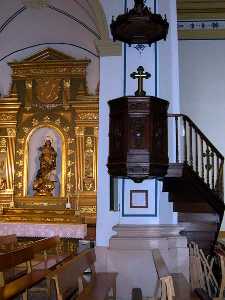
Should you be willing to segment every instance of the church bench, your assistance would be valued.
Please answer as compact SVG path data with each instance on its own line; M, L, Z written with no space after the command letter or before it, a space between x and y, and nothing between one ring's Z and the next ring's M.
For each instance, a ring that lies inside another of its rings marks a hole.
M2 253L10 251L14 249L18 246L18 243L17 238L15 234L11 234L13 235L0 236L0 253Z
M165 299L171 300L175 298L177 300L197 300L201 299L196 295L196 293L191 290L191 287L186 279L182 273L170 273L166 264L159 250L160 249L155 249L153 250L152 251L153 259L160 283L161 289L160 294L161 292L161 300L167 300Z
M26 248L28 248L31 254L29 262L29 268L35 270L46 270L54 268L59 264L63 262L71 256L67 255L59 255L57 248L60 241L59 237L50 237L52 238L47 238L36 241L25 245L18 248L13 252L11 252L15 257L24 253L26 253ZM22 265L22 261L21 264L14 265L11 269L4 270L4 282L8 282L17 278L27 273L27 263L23 264ZM47 250L55 249L56 255L47 255ZM37 259L36 255L41 253L41 257ZM3 277L3 273L1 273L1 277Z
M40 270L44 271L53 270L59 265L63 264L67 260L71 259L72 255L71 253L69 254L60 254L59 251L60 238L57 236L53 236L55 237L45 238L37 241L33 243L32 248L34 258L32 261L32 270ZM45 285L41 287L33 287L32 290L34 292L40 292L44 291L50 298L51 288L51 284L49 278L46 278ZM48 253L49 251L54 253Z
M46 251L53 248L55 249L59 242L59 237L53 237L44 239L21 246L12 251L0 254L0 269L1 285L4 285L4 283L14 279L27 273L27 269L32 270L45 270L50 269L56 266L67 258L68 258L68 255L61 256L57 255L48 256ZM35 255L40 253L43 252L43 258L39 261L34 268L32 263L37 262Z
M31 267L35 270L48 269L50 269L55 268L57 265L62 263L71 257L71 254L64 254L60 255L59 253L58 246L59 248L60 238L57 236L54 237L46 238L37 241L33 243L32 248L32 249L34 256L34 262L37 263ZM48 256L48 250L52 250L56 253L53 254L49 254ZM40 258L36 256L39 255L42 254Z
M0 254L0 286L4 286L7 281L5 277L7 276L7 271L11 270L13 271L14 270L16 266L22 266L23 274L27 273L28 270L31 271L31 261L33 258L32 246L28 246L28 247L21 248L2 254Z
M0 255L0 299L5 300L10 299L22 293L23 293L23 298L26 300L27 290L41 281L46 277L47 272L43 270L37 271L32 271L31 266L31 261L33 258L33 256L32 245L22 248ZM10 282L6 283L4 276L4 272L17 266L25 263L26 270L26 274L19 277L20 278L15 278Z
M11 299L21 294L23 294L23 299L27 299L27 290L31 288L39 283L46 277L46 273L44 270L40 271L32 271L32 272L22 276L8 283L4 286L0 288L0 300L6 300Z
M106 300L111 290L113 294L113 299L116 299L116 281L117 273L96 273L95 270L94 264L96 260L94 249L90 249L83 252L79 255L73 258L69 261L60 266L54 271L49 273L50 279L54 280L56 289L57 300L64 300L74 294L77 294L76 300ZM92 271L87 276L84 272L88 270Z

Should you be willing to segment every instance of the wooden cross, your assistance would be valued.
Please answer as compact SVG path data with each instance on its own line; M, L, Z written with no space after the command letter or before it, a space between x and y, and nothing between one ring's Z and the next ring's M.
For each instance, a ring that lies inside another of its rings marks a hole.
M131 78L136 79L138 79L138 89L135 93L135 96L140 97L146 96L146 92L143 89L143 83L144 79L149 79L151 76L151 74L147 72L144 72L144 70L143 66L139 66L137 70L137 72L134 72L130 74Z

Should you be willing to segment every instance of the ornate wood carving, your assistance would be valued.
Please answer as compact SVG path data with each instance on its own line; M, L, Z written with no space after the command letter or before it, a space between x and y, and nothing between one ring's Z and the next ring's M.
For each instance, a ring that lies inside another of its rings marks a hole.
M167 116L168 102L164 100L154 97L134 97L130 96L109 101L110 111L109 153L108 166L109 174L113 176L126 177L132 178L135 181L141 181L146 178L153 177L160 177L165 175L168 167L168 152L167 129Z

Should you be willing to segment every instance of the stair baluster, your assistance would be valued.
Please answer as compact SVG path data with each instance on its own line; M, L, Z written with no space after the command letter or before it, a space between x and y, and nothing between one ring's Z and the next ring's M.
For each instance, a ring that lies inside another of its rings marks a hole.
M171 146L170 157L174 157L170 161L167 175L163 180L163 190L169 193L169 198L174 204L174 211L178 212L178 222L184 223L184 234L188 237L188 241L193 240L199 242L208 254L212 250L217 238L222 221L225 207L223 200L223 184L224 180L223 175L224 157L209 140L206 136L188 116L181 114L171 114L167 116L170 123L169 129L173 130L169 136L173 136L176 144L171 145L171 140L169 141Z

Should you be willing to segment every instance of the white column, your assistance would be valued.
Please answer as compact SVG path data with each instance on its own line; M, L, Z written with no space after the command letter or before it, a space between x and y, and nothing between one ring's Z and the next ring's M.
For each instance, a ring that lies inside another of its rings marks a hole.
M169 113L180 113L179 81L179 71L178 48L177 21L177 15L176 0L158 0L158 13L162 15L166 14L169 25L169 32L166 41L162 41L158 42L158 63L159 67L158 78L158 92L159 97L168 100L170 104L169 107ZM171 223L177 223L177 214L173 212L173 204L168 202L168 194L160 192L160 224ZM175 157L175 149L174 149L176 141L175 138L175 129L169 121L169 157L170 161L174 161Z
M158 13L163 15L166 14L169 25L169 32L166 41L161 41L158 43L159 63L159 97L168 100L170 103L169 111L172 113L180 113L179 80L179 71L178 48L177 20L176 0L158 0Z
M99 142L98 149L99 147L98 157L98 181L97 204L97 215L96 242L97 246L108 246L109 240L113 233L112 226L119 223L119 212L110 212L110 177L106 166L108 157L109 149L109 112L108 101L121 96L123 83L122 72L122 57L120 56L114 57L102 57L100 60L100 89L99 112Z

